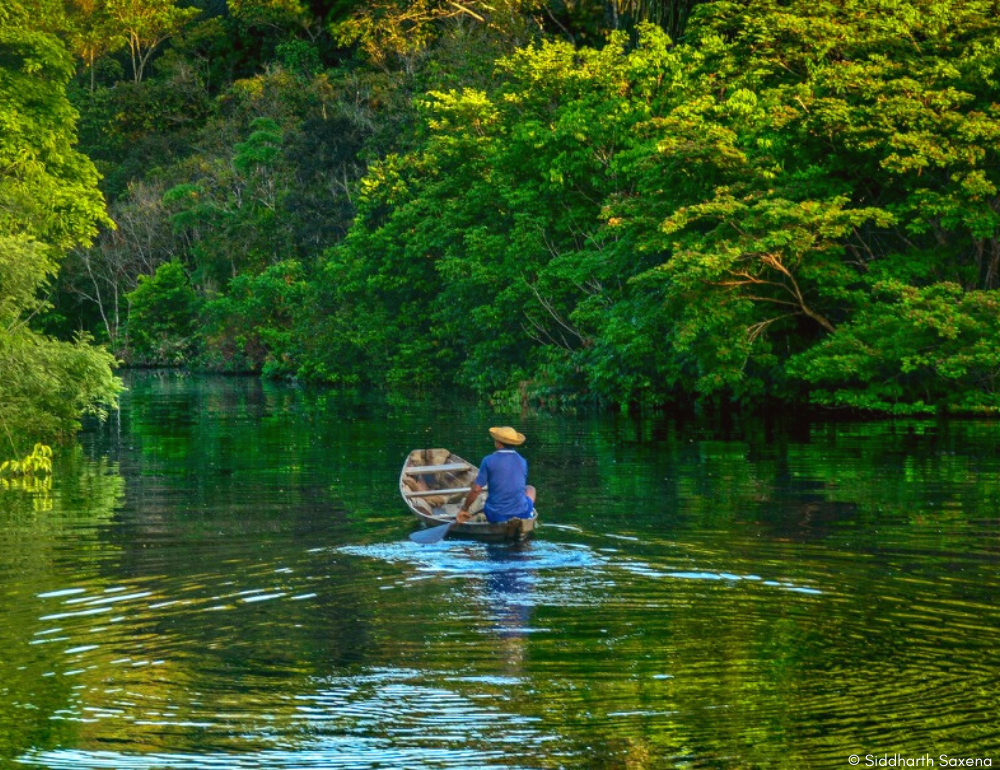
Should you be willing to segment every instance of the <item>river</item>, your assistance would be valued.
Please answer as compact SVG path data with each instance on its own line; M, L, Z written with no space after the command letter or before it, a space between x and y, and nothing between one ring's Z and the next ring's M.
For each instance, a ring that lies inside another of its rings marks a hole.
M730 424L652 416L507 411L450 399L373 399L230 378L150 372L131 374L120 412L59 453L51 488L0 488L0 767L70 770L416 768L846 768L852 754L863 768L889 756L987 758L1000 767L1000 451L1000 423L990 421L831 423L783 420ZM542 522L533 539L517 547L453 540L422 547L407 539L416 525L398 497L398 471L410 448L442 446L476 462L491 449L486 428L510 423L523 432Z

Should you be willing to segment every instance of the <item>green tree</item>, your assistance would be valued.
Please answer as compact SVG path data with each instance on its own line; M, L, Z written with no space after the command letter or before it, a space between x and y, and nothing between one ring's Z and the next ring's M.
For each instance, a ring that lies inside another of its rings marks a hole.
M196 8L184 8L177 6L175 0L143 0L139 3L132 0L106 0L107 13L120 32L125 37L130 54L134 82L138 83L142 81L150 58L162 43L176 33L186 24L199 15L200 11Z
M90 243L99 224L107 221L97 183L97 174L89 160L73 148L76 116L63 91L72 73L71 59L56 37L26 27L30 18L23 7L16 3L0 11L0 122L4 127L0 139L0 265L0 425L14 454L20 454L36 436L48 440L74 431L82 412L102 410L113 404L120 385L111 372L112 357L80 335L73 343L61 342L36 332L31 326L32 318L48 304L38 294L57 271L59 258L73 245Z
M603 201L628 189L630 183L613 169L612 160L650 110L650 103L667 91L646 80L677 68L665 34L651 28L647 42L631 53L620 33L603 50L578 50L568 43L549 43L517 53L500 63L501 82L495 94L474 90L430 93L424 104L429 136L421 150L374 164L361 187L358 219L343 248L332 252L323 279L330 287L330 306L343 315L335 334L342 335L325 370L335 372L346 364L385 384L430 384L448 375L487 394L521 387L583 389L595 384L592 352L611 307L629 295L627 279L644 265L601 222Z
M89 76L89 89L93 93L96 87L96 79L97 63L101 58L126 46L126 37L116 24L110 13L106 0L68 0L67 5L67 13L69 21L69 30L67 36L72 50L85 63Z
M214 290L222 288L242 272L258 273L268 265L281 261L292 249L293 234L288 222L283 222L280 216L283 200L292 181L283 164L284 131L273 118L257 118L252 121L247 139L235 143L230 156L216 158L197 183L185 182L167 191L163 200L170 206L175 229L188 244L198 283Z
M861 13L862 4L759 1L748 7L717 3L700 6L689 32L692 78L700 93L651 126L649 147L636 166L640 195L613 208L644 249L659 250L666 259L647 278L665 298L665 308L677 319L674 349L702 393L743 398L758 394L794 396L804 374L808 385L831 375L836 365L821 366L816 355L844 349L831 340L867 316L871 304L916 308L891 297L916 295L937 303L957 285L968 291L997 289L998 226L995 83L997 18L990 3L923 0L890 6L875 14ZM977 333L952 336L898 335L877 370L894 369L898 402L924 403L928 393L941 393L933 367L906 371L906 365L949 338L945 359L961 354L955 347L976 342ZM963 394L948 402L974 400L983 379L957 376L947 382ZM784 364L820 342L809 369ZM841 368L844 383L867 383L866 372ZM970 311L981 304L972 297L958 305ZM658 228L649 228L649 213L656 212ZM887 400L874 396L870 405L879 409ZM827 387L815 397L828 404Z
M470 0L461 3L451 0L378 0L368 3L358 4L348 16L332 25L333 34L341 44L359 46L369 61L386 68L395 63L401 63L406 70L413 72L419 55L441 36L449 24L473 23L482 25L499 32L503 36L523 44L529 41L537 28L529 12L539 5L531 0L501 0L497 2Z
M260 372L267 376L284 376L297 374L297 362L304 338L309 336L309 330L300 324L304 309L313 299L301 265L293 260L272 265L256 276L246 274L238 276L230 283L225 294L214 297L206 303L203 314L205 326L205 346L202 361L214 369Z
M198 297L192 288L183 265L175 260L160 265L152 276L139 276L137 287L125 296L129 306L126 337L129 361L139 364L168 365L184 364L190 360L195 343L193 332L199 309Z
M790 361L790 372L813 385L812 399L823 406L869 410L892 414L918 414L942 410L964 412L994 412L1000 408L1000 296L994 291L965 291L958 284L942 282L919 288L894 279L874 286L870 302L834 333Z

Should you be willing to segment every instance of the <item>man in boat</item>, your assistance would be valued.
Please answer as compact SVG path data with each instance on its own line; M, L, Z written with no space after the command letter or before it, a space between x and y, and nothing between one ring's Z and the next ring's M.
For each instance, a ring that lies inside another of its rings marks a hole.
M513 448L524 443L526 437L509 426L489 428L489 433L494 442L496 451L484 458L479 467L479 472L456 517L457 523L464 523L471 518L470 507L484 488L489 488L484 510L487 520L492 523L501 523L513 518L532 518L537 490L527 483L528 471L527 461Z

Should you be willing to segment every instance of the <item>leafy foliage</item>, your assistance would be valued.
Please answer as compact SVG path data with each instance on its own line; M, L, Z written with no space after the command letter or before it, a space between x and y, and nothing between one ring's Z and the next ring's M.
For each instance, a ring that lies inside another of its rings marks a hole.
M31 328L33 319L49 305L39 294L58 269L58 259L69 247L90 242L100 223L106 221L94 167L86 157L73 148L76 115L65 96L65 85L71 74L70 58L58 39L48 34L24 29L21 5L15 4L0 13L0 189L0 429L15 456L32 438L55 439L76 429L81 413L102 411L113 404L120 385L111 372L112 356L89 344L87 334L78 334L74 342L60 342Z
M967 292L955 283L937 283L921 288L890 280L874 288L873 301L833 335L789 362L791 372L815 386L811 398L823 406L846 407L898 414L993 411L1000 407L997 392L1000 374L1000 307L996 293L980 290Z
M657 148L660 183L670 187L692 176L709 185L667 210L661 230L649 242L672 255L662 266L667 303L678 313L686 342L677 349L695 365L698 389L708 393L780 392L802 378L809 384L838 377L829 366L819 375L821 351L843 350L853 333L873 335L876 318L892 327L916 310L899 299L918 296L939 305L945 295L962 305L971 290L994 291L998 285L993 256L998 235L992 85L992 65L984 66L984 51L995 50L996 17L986 2L943 3L928 1L893 5L878 14L864 14L859 4L759 2L750 9L722 3L705 4L691 36L714 92L672 114ZM857 377L871 386L872 398L816 394L817 401L883 409L898 401L926 411L941 369L912 367L909 355L889 348L839 372L845 384ZM983 392L980 377L953 377L954 403L991 405L974 394ZM974 334L955 339L945 357L970 355ZM788 360L813 361L812 368L784 367ZM885 397L878 372L892 382ZM818 343L813 354L794 357ZM968 308L979 304L973 292Z
M185 270L179 262L172 261L160 265L152 276L140 276L136 289L125 296L130 306L127 333L127 343L131 360L137 363L157 365L176 365L184 362L192 355L195 343L194 330L200 301L189 282Z
M221 16L210 3L182 13L168 0L139 4L163 24L137 45L114 2L95 2L66 14L54 2L43 15L81 57L80 100L87 144L106 171L120 231L103 233L96 248L73 256L64 293L97 305L108 340L120 340L117 297L130 297L129 345L119 350L134 363L157 360L299 377L353 387L432 388L451 382L497 398L702 405L801 403L898 413L996 410L993 304L1000 287L1000 113L997 106L1000 24L991 0L905 0L873 6L863 0L787 0L635 2L450 2L403 0L328 5L287 0L240 0ZM149 310L174 290L184 292L181 320ZM41 221L26 198L15 218ZM138 282L166 262L169 275Z
M258 371L270 376L297 374L293 361L308 330L296 326L302 308L309 300L309 287L303 279L303 268L298 262L288 261L272 265L256 276L244 274L234 278L225 294L212 299L206 305L203 313L206 325L204 361L216 368L239 371Z
M342 307L350 307L353 333L392 382L417 382L428 358L484 393L528 383L540 393L561 387L621 403L693 393L704 399L798 398L802 388L840 380L844 388L817 388L816 402L895 411L915 409L990 407L990 362L975 346L989 347L988 300L998 284L993 79L997 22L988 3L943 4L927 0L865 15L856 4L756 2L749 6L715 2L698 7L684 46L673 47L654 26L641 27L638 47L613 38L600 52L551 44L525 49L499 64L504 81L494 92L430 93L427 107L428 137L420 151L382 162L364 180L358 221L344 248L331 256ZM936 313L945 296L959 305L953 323L965 333L928 338L913 353L883 346L845 370L822 365L823 357L897 319L900 339L919 344L903 322L914 312ZM870 398L845 395L854 375ZM878 395L882 376L893 399ZM898 298L921 297L927 308Z
M7 460L0 464L0 476L33 477L50 475L52 471L52 448L47 445L36 443L31 453L20 460Z

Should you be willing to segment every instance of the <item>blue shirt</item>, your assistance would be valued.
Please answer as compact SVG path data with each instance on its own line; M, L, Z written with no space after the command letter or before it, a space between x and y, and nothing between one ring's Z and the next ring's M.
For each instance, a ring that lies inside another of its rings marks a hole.
M533 506L525 491L528 473L528 462L512 448L497 451L483 459L475 484L488 488L484 511L489 522L499 523L515 517L530 518Z

